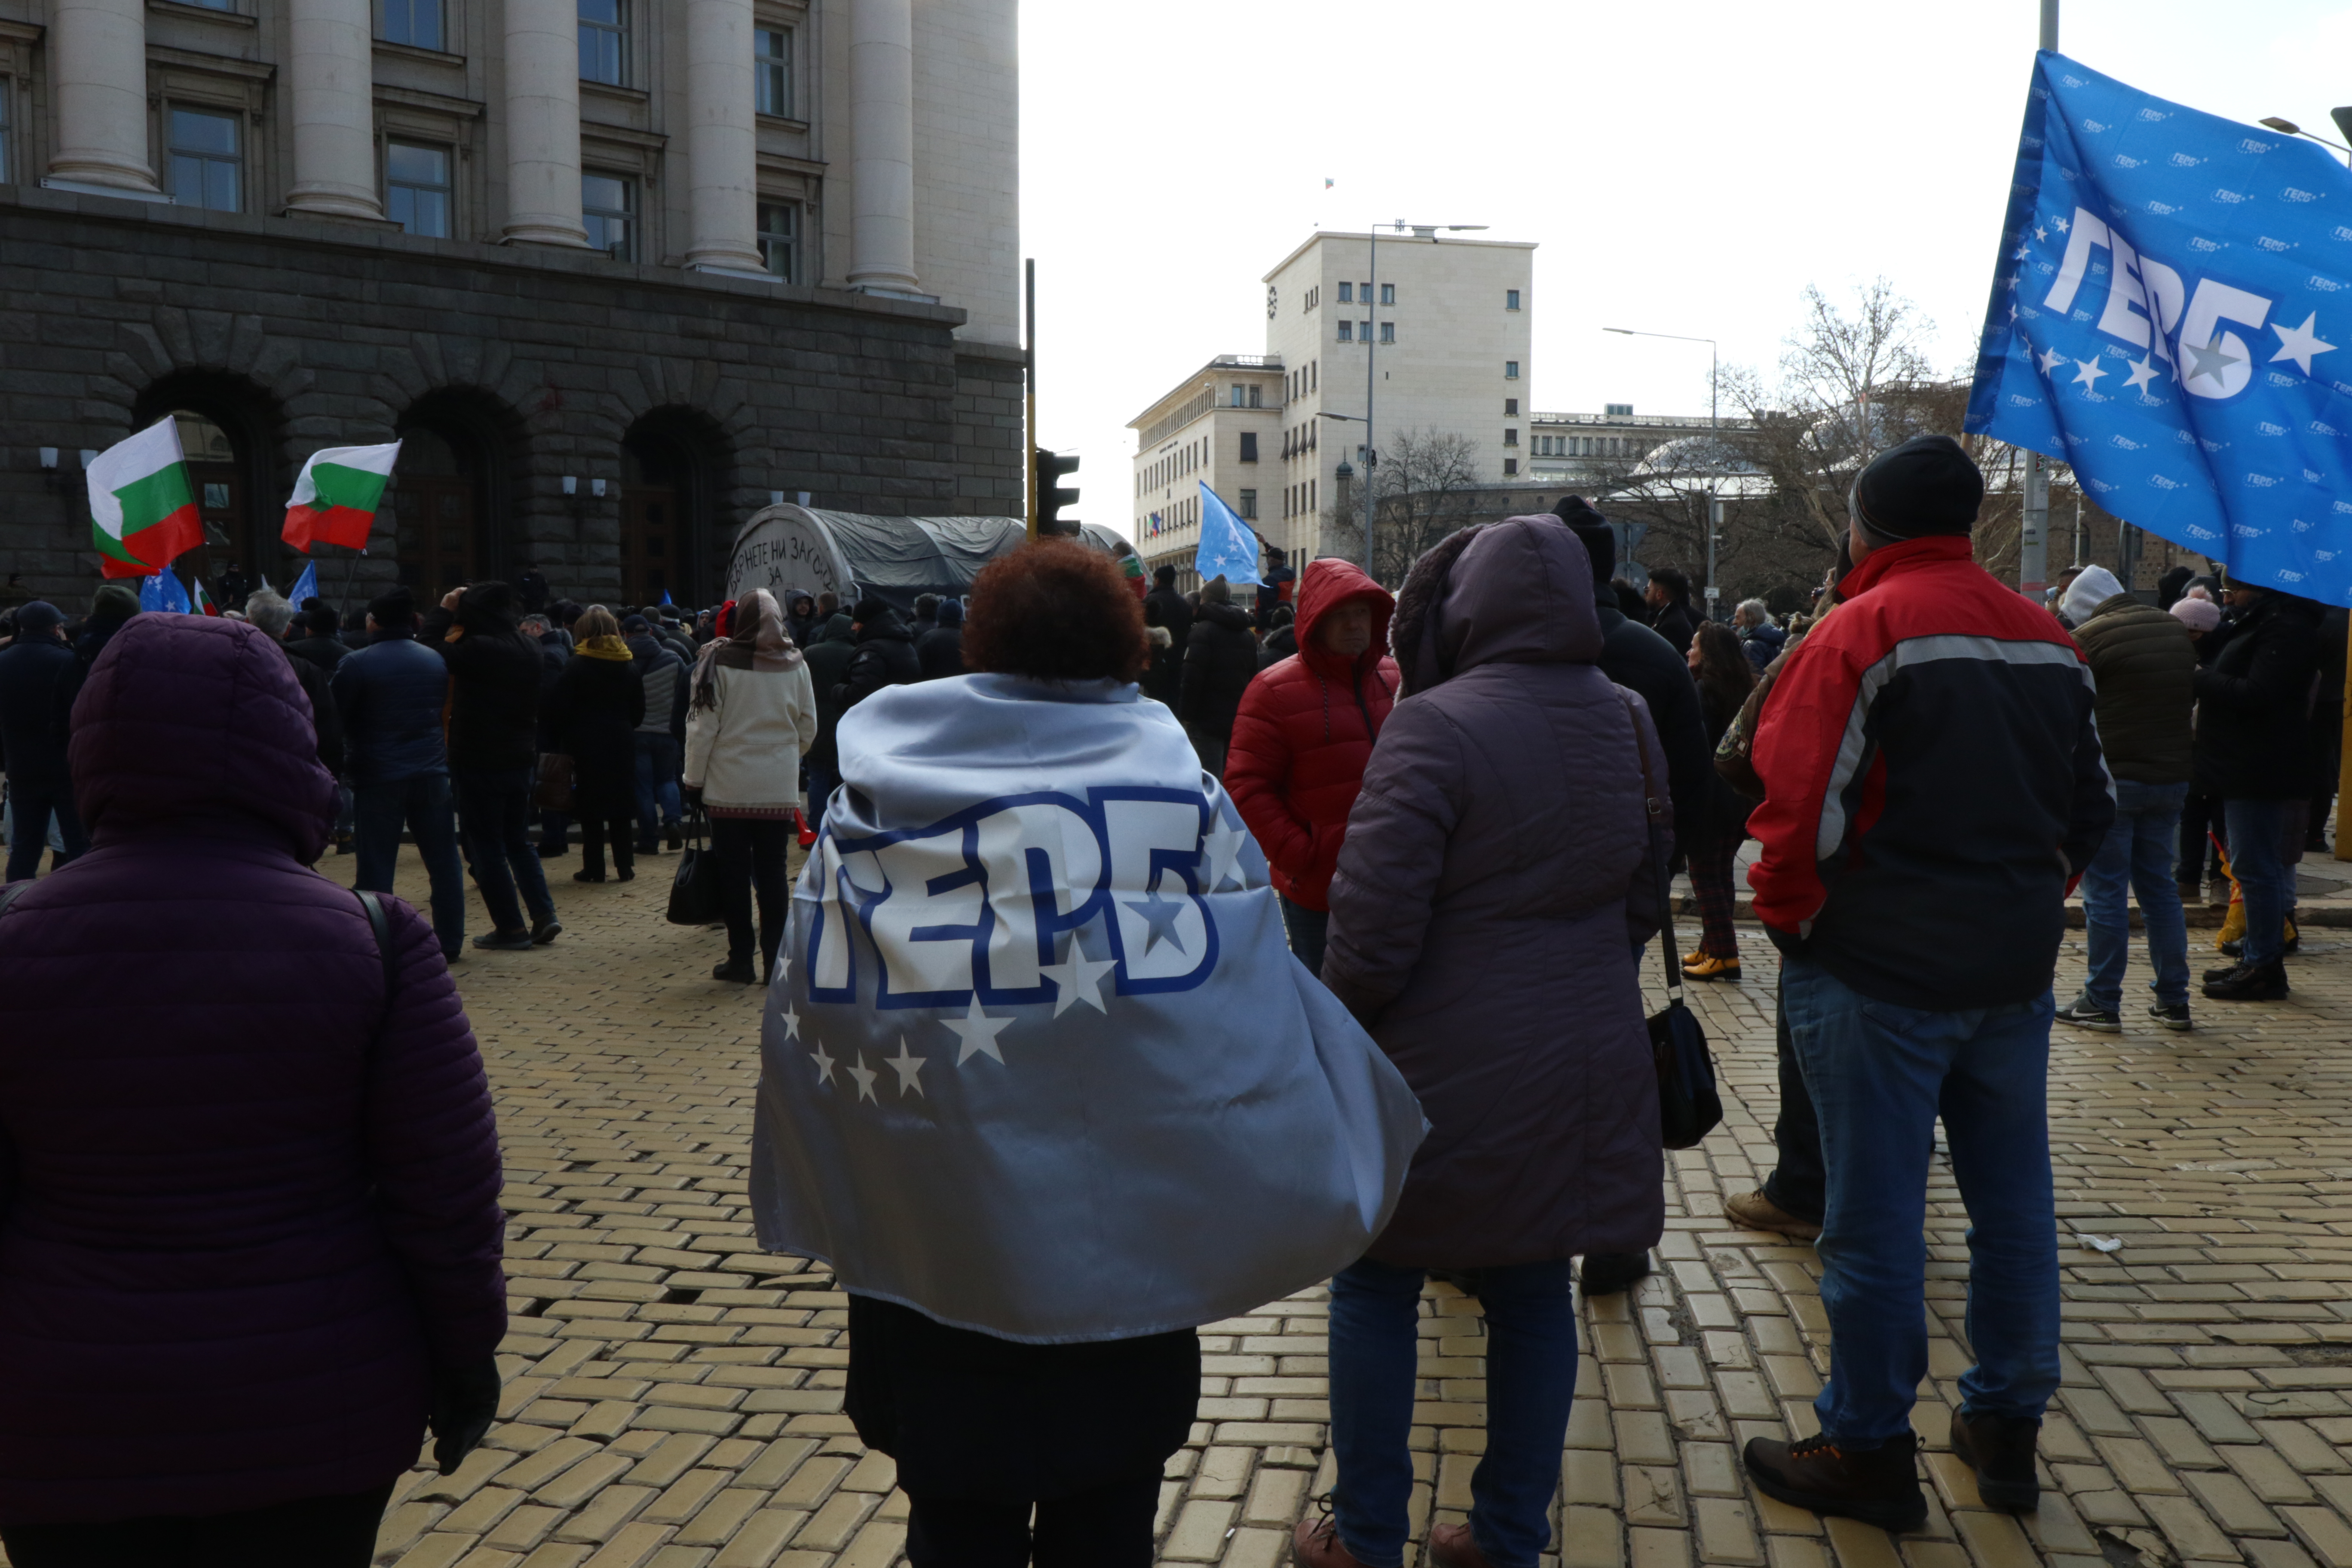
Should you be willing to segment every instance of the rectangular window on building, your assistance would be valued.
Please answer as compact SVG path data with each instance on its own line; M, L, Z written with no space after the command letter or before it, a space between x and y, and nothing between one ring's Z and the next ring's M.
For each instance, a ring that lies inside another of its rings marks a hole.
M1520 379L1520 362L1507 360L1505 363L1504 379Z
M1395 284L1383 282L1381 286L1381 297L1380 303L1385 306L1393 306L1396 302Z
M446 238L452 235L450 160L447 149L397 142L385 142L384 183L386 216L412 234Z
M803 280L799 253L799 208L795 203L762 203L758 205L758 237L761 252L769 272L786 282L795 282Z
M1517 427L1506 427L1503 443L1507 447L1517 447L1519 443L1519 433Z
M582 80L618 86L625 84L627 63L625 0L577 0L579 74Z
M211 210L233 212L241 210L241 166L237 116L174 107L168 113L170 193L179 205Z
M1255 463L1259 461L1257 432L1243 432L1239 439L1239 460L1244 463Z
M1521 291L1515 289L1506 290L1507 297L1506 310L1516 311L1521 310Z
M1230 407L1240 408L1245 406L1246 388L1243 384L1234 384L1230 386Z
M1338 301L1343 303L1353 303L1353 284L1344 281L1338 284Z
M755 107L758 113L794 119L792 71L793 64L793 33L788 29L755 29Z
M1262 406L1263 387L1258 384L1251 384L1248 388L1247 406L1251 408L1258 408Z
M625 177L585 172L582 177L583 216L590 246L618 260L630 260L634 255L634 184Z
M378 0L376 23L378 37L384 41L439 51L443 49L445 34L442 0ZM221 0L220 8L228 9L229 0Z
M1513 477L1517 475L1518 470L1518 463L1517 458L1505 458L1503 464L1503 472L1506 477Z
M1391 321L1381 322L1381 342L1384 343L1395 343L1395 323Z
M1609 404L1605 405L1606 415L1611 417L1632 417L1633 413L1633 405L1630 404Z
M1518 413L1518 400L1515 398L1505 399L1505 414L1507 417L1516 417Z
M1245 489L1239 491L1239 510L1242 519L1254 521L1258 518L1257 502L1258 492L1255 489Z
M1319 359L1311 361L1308 368L1309 375L1309 393L1319 390Z
M1373 300L1372 283L1367 281L1360 285L1359 302L1368 305L1371 304Z
M1353 338L1353 321L1342 320L1338 322L1338 341L1344 342L1351 342Z

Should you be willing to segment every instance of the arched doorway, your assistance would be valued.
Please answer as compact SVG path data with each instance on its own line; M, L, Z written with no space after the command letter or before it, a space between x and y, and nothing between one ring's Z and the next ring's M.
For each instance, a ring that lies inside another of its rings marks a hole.
M430 426L404 426L392 495L395 521L398 581L411 588L421 604L486 575L481 526L482 473L476 443L461 435L456 438Z
M204 542L172 563L183 583L202 579L216 606L239 608L246 595L265 581L282 587L288 579L282 566L290 554L278 541L287 479L277 462L279 425L276 405L263 391L242 378L214 370L173 372L149 387L133 405L131 428L142 429L167 416L174 422L203 526Z
M623 440L620 506L620 570L622 600L634 605L659 604L666 592L680 605L704 603L712 590L709 542L714 534L716 503L725 456L723 438L706 418L687 409L659 410L636 421Z

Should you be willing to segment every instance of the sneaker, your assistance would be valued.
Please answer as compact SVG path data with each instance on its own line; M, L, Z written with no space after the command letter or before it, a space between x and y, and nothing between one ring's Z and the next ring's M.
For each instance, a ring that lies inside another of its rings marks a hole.
M1337 1531L1336 1518L1328 1512L1327 1500L1325 1514L1315 1520L1301 1520L1293 1530L1293 1561L1304 1568L1365 1568L1340 1541Z
M2289 994L2289 987L2283 963L2274 960L2263 964L2242 964L2215 978L2209 978L2202 987L2204 995L2210 999L2222 1001L2272 1001L2283 999Z
M1429 1539L1430 1556L1436 1568L1492 1568L1476 1542L1471 1526L1466 1523L1440 1523L1432 1528Z
M1760 1189L1725 1200L1726 1215L1745 1229L1775 1233L1803 1240L1817 1240L1822 1231L1819 1221L1808 1221L1787 1212L1775 1204Z
M1974 1471L1980 1497L1989 1507L2016 1513L2032 1512L2038 1508L2040 1493L2036 1469L2036 1444L2042 1422L2037 1418L2011 1418L1988 1415L1971 1417L1963 1413L1952 1422L1950 1439L1953 1455Z
M531 942L538 945L545 945L552 942L562 932L564 927L551 915L535 922L530 931Z
M1916 1434L1907 1432L1875 1449L1848 1453L1824 1436L1790 1443L1759 1437L1749 1440L1743 1453L1744 1465L1760 1490L1781 1501L1822 1514L1853 1518L1897 1533L1920 1529L1927 1520L1927 1500L1916 1475Z
M1738 959L1702 955L1695 962L1685 960L1682 972L1687 978L1705 981L1719 980L1738 982L1742 976Z
M756 984L756 973L750 959L731 959L713 967L713 978L719 981L747 985Z
M476 937L472 944L477 948L490 951L530 951L535 945L530 931L519 929L511 931L495 931Z
M2188 1004L2166 1005L2161 1003L2149 1005L2147 1016L2161 1026L2177 1031L2188 1031L2193 1027Z
M2084 997L2055 1012L2054 1022L2099 1032L2120 1032L2121 1026L2118 1013L2095 1007Z
M1589 1254L1583 1259L1578 1272L1578 1282L1587 1299L1622 1293L1654 1272L1647 1249L1632 1254Z

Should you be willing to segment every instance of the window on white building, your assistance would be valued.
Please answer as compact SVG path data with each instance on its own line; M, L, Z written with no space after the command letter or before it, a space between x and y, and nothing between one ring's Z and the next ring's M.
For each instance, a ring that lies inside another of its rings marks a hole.
M1507 447L1517 447L1519 443L1519 433L1517 427L1507 427L1504 434L1503 445Z
M793 62L793 33L787 29L756 29L755 34L755 107L758 113L786 118L794 118L792 73Z
M411 234L447 238L452 235L450 156L446 148L387 141L384 155L385 215Z
M1343 303L1353 303L1353 287L1351 283L1343 281L1338 284L1338 301Z
M1248 388L1248 407L1258 408L1262 406L1263 388L1260 384L1251 384Z
M1351 342L1353 338L1353 321L1342 320L1338 322L1338 341L1344 342Z
M799 206L793 203L761 203L758 207L758 240L762 258L770 273L786 282L803 281L800 250Z
M1507 289L1506 293L1507 297L1506 310L1516 311L1521 310L1521 291L1517 289Z
M577 0L579 76L583 80L615 86L625 83L627 63L625 0Z
M1396 302L1395 284L1383 282L1381 286L1381 297L1380 303L1385 306L1393 306Z
M241 161L237 118L235 114L208 112L174 107L168 112L171 195L180 205L234 213L241 210Z
M582 178L583 217L591 247L604 251L615 260L628 260L634 258L633 214L635 205L633 182L622 176L584 172Z
M1504 375L1506 379L1515 380L1520 378L1520 362L1513 361L1506 361L1505 365Z
M1518 413L1518 400L1515 398L1507 398L1505 402L1505 414L1507 417L1516 417Z
M1239 491L1239 514L1243 519L1254 521L1257 519L1257 490L1251 489L1244 489Z
M1503 464L1503 472L1506 477L1513 477L1517 475L1518 470L1518 463L1517 458L1505 458Z
M1395 323L1391 321L1381 322L1381 342L1384 343L1395 343Z
M1257 432L1242 432L1239 438L1239 461L1245 463L1255 463L1259 461Z

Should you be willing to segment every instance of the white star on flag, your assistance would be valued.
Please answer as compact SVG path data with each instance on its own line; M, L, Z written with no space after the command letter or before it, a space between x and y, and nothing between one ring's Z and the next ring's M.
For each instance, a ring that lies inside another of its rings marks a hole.
M2052 372L2066 357L2053 349L2044 353L2040 358L2040 368L2045 375Z
M1203 836L1203 844L1208 856L1209 870L1204 887L1206 891L1216 892L1233 873L1245 834L1244 829L1225 824L1221 818L1218 827Z
M876 1071L863 1066L862 1052L857 1055L857 1063L847 1069L858 1084L858 1099L874 1101L878 1105L878 1099L873 1091L873 1085L878 1075Z
M2053 227L2063 233L2067 232L2069 228L2069 219L2063 216L2053 216L2050 221Z
M2086 386L2095 391L2095 381L2109 373L2099 367L2095 354L2091 360L2071 362L2077 367L2074 384Z
M2217 331L2212 342L2206 345L2200 346L2183 341L2180 345L2189 357L2194 367L2185 380L2193 380L2203 376L2221 385L2229 367L2244 363L2240 357L2228 353L2221 345L2221 336Z
M1053 1016L1057 1018L1075 1003L1083 1002L1107 1016L1108 1010L1101 995L1101 979L1117 966L1114 960L1090 961L1084 953L1077 934L1073 931L1066 958L1061 963L1041 966L1040 973L1055 982L1058 990Z
M966 1016L961 1019L940 1019L941 1025L958 1035L961 1044L956 1065L961 1067L976 1054L985 1054L1003 1065L1004 1061L994 1037L1015 1020L1011 1017L993 1019L984 1014L975 994L969 1005Z
M2288 328L2273 323L2271 329L2281 337L2282 346L2270 363L2293 360L2306 376L2312 374L2312 359L2317 354L2334 351L2336 346L2321 341L2315 333L2315 310L2299 327Z
M2048 228L2037 226L2035 231L2036 240L2046 241L2048 235Z
M900 1052L897 1058L884 1059L898 1074L898 1088L902 1100L910 1089L919 1096L925 1093L918 1075L929 1058L913 1056L909 1053L906 1038L902 1033L900 1043Z
M799 1016L788 998L786 1006L781 1016L788 1032L788 1039L796 1040L800 1038Z
M816 1050L809 1054L810 1059L816 1065L819 1071L821 1083L835 1083L834 1069L836 1063L825 1051L820 1042Z
M2131 389L2144 388L2158 379L2160 374L2151 363L2152 356L2145 356L2140 359L2130 362L2132 368L2126 385Z

